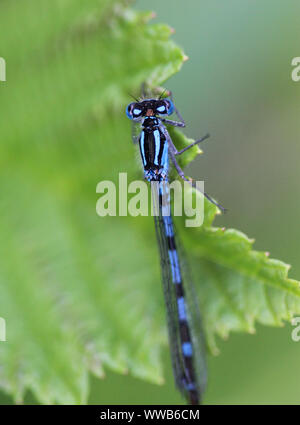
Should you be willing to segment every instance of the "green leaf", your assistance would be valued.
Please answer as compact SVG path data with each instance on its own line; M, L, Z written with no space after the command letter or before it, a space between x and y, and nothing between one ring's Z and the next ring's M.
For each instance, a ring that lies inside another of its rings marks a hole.
M200 292L206 328L207 340L212 351L216 353L217 349L214 335L217 334L224 338L228 337L229 331L242 331L254 333L256 321L266 325L283 326L283 320L290 320L294 314L300 312L300 291L299 282L288 278L288 265L280 261L268 258L268 253L251 250L253 241L239 231L232 229L223 229L203 226L195 235L189 232L188 239L195 266L195 274L200 283Z
M170 40L171 30L168 26L148 23L151 13L135 13L126 1L108 0L83 2L78 0L26 1L11 0L0 4L2 55L7 61L7 83L1 83L1 113L0 176L1 194L0 217L0 316L7 321L7 342L0 342L0 386L21 403L26 390L31 389L40 403L87 403L89 389L88 372L103 378L106 368L140 377L156 383L163 383L161 349L167 342L159 265L152 217L98 217L95 211L97 182L104 180L118 181L119 172L128 172L128 181L141 177L141 172L130 137L130 123L123 111L130 99L128 92L137 95L140 84L146 80L150 86L158 86L179 70L185 58L183 51ZM206 202L205 225L199 229L184 229L186 246L192 251L196 284L203 308L207 336L210 347L215 350L215 333L225 337L230 330L253 331L255 321L277 325L300 309L298 284L287 278L287 266L251 249L251 242L241 233L231 230L224 231L211 227L217 209ZM172 137L179 148L190 143L180 132L172 130ZM182 167L192 160L200 150L196 147L182 157Z

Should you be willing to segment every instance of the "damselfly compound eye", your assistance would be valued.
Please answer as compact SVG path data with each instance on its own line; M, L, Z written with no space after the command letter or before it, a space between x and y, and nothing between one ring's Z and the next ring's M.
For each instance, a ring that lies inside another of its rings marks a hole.
M155 109L157 114L162 115L170 115L172 114L174 110L174 106L172 101L168 99L165 99L157 102L158 104Z
M137 108L134 108L133 111L133 115L135 116L139 116L142 112L142 110Z
M139 106L140 105L136 103L132 103L128 105L126 109L126 114L128 118L132 120L136 119L140 117L143 111L142 110Z
M171 115L174 111L174 105L172 101L168 99L166 100L165 101L165 102L167 106L167 111L168 115Z
M161 114L165 114L166 112L166 106L164 105L162 105L156 108L157 112L159 112Z

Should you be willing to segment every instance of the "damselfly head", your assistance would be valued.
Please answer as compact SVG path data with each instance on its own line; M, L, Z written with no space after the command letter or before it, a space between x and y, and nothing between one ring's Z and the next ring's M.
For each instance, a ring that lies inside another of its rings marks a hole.
M126 109L126 113L129 119L135 120L139 120L144 117L163 115L171 115L174 110L174 106L173 102L169 99L165 98L166 99L146 99L140 102L133 102L128 105Z

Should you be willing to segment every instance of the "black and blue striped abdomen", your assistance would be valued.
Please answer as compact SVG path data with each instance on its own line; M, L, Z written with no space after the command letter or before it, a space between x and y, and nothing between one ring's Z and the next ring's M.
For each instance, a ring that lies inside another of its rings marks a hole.
M177 384L183 392L187 393L191 404L198 404L199 402L200 395L198 391L193 360L194 356L194 352L190 329L189 319L187 313L187 307L180 263L175 240L173 221L171 215L163 216L162 217L167 244L169 261L171 272L172 283L175 294L176 305L178 321L178 334L180 347L181 367L180 376L177 377Z
M155 219L157 237L160 250L163 281L163 286L167 311L167 318L169 335L169 339L176 385L191 404L198 404L200 399L203 388L202 382L206 377L200 365L202 356L197 341L199 334L196 329L200 322L195 311L197 311L196 298L190 291L190 283L184 279L188 276L182 276L182 268L177 245L174 228L173 219L169 209L169 189L167 181L161 181L158 186L158 196L157 203L154 202L154 210L157 215Z

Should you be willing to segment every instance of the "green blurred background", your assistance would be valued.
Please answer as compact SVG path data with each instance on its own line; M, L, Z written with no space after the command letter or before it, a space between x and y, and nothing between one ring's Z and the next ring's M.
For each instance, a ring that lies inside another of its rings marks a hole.
M140 0L135 4L139 10L153 10L157 15L156 21L168 23L175 29L174 40L182 46L189 57L181 72L168 81L167 87L174 92L176 103L187 123L186 135L197 138L210 131L211 137L203 147L205 153L190 165L189 174L205 181L207 191L229 209L226 215L218 218L217 224L239 229L256 239L255 249L270 251L270 255L293 265L289 276L300 279L299 241L300 229L298 222L300 207L298 183L300 176L298 161L300 150L298 142L300 131L300 85L291 80L291 59L300 55L299 1L265 0L189 0L185 2L166 0ZM207 404L270 403L300 403L300 344L291 340L291 327L288 323L282 330L258 326L256 336L233 334L227 342L219 341L221 353L218 357L209 359L209 384L205 399ZM105 382L92 377L91 403L98 403L97 394L101 393L102 403L173 403L182 401L174 388L169 357L165 351L166 384L162 386L151 385L137 379L108 372ZM0 403L12 403L11 399L3 394ZM36 402L29 393L26 399L28 403Z

